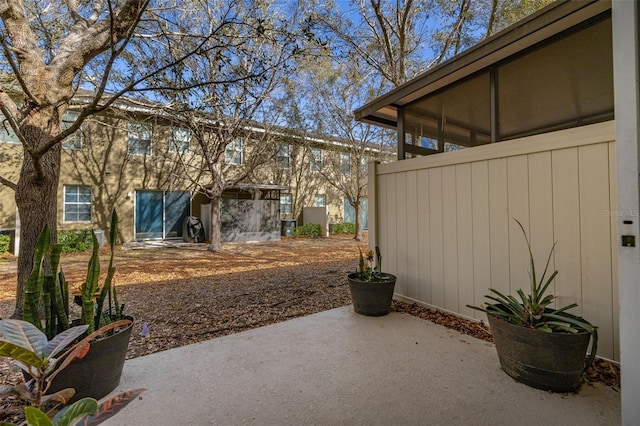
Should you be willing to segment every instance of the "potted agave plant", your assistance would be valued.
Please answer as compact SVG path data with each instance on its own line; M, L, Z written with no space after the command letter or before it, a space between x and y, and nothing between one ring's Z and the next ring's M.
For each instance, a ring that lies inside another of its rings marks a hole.
M58 334L78 325L86 325L85 336L93 336L87 353L70 363L65 370L55 375L56 379L51 386L51 391L55 392L67 388L75 388L75 394L71 401L86 397L101 398L113 390L119 383L133 325L133 318L122 315L122 307L118 302L116 289L114 282L115 267L113 263L115 243L117 236L117 215L114 209L112 214L109 238L111 252L105 282L99 288L100 266L97 237L92 232L93 250L88 265L87 275L76 296L81 308L79 319L71 319L69 284L66 280L63 271L59 271L61 246L57 244L50 244L50 230L46 226L41 233L37 242L33 268L25 289L23 319L42 331L50 341ZM48 259L51 274L44 273L44 264Z
M522 230L529 251L530 265L530 294L525 294L522 289L517 290L518 298L490 288L491 294L484 296L489 300L483 307L467 306L486 313L489 321L501 367L506 373L518 381L535 388L556 392L572 392L579 388L583 373L593 362L597 349L597 328L582 318L571 314L566 311L579 306L575 303L556 308L550 307L557 297L546 292L558 273L557 269L547 277L550 260L555 248L555 243L550 252L542 275L538 281L529 239L522 224L518 220L514 219ZM591 340L591 352L587 357L587 350Z
M0 386L0 394L17 396L23 404L12 406L2 411L2 417L24 409L16 417L24 417L22 424L43 426L97 425L113 416L146 389L138 389L118 394L100 403L94 398L83 398L68 406L64 406L74 394L75 390L69 388L49 393L54 378L62 372L75 360L83 356L87 351L93 338L117 326L116 322L77 341L86 332L89 325L71 327L49 340L45 334L32 324L21 320L6 319L0 321L0 356L10 357L31 379L15 386ZM0 422L0 424L9 426L14 423Z
M348 275L348 280L354 309L356 313L368 316L382 316L389 313L397 278L391 274L381 272L382 259L379 248L376 246L375 251L369 250L365 256L359 247L360 254L358 267L357 271Z

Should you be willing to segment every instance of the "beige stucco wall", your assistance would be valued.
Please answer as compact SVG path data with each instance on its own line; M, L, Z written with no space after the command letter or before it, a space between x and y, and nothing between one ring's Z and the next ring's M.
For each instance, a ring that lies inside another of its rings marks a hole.
M152 156L144 156L128 154L128 120L145 120L147 117L117 112L119 116L113 114L93 117L84 123L82 129L82 150L63 149L61 174L58 192L58 229L107 229L111 212L115 207L119 216L119 237L122 242L132 241L134 237L135 193L140 190L187 190L194 191L194 187L182 171L175 155L167 152L170 127L168 123L153 122ZM246 165L250 170L249 177L253 182L264 184L272 182L277 185L290 186L296 200L297 213L301 215L303 207L313 206L314 194L325 194L330 221L341 221L343 216L342 195L328 184L320 173L311 172L308 160L303 159L303 147L291 144L291 160L289 169L276 169L274 156L269 157L269 150L260 152L268 158ZM64 185L86 185L92 187L92 223L64 222ZM0 142L0 175L11 180L17 181L22 155L21 144ZM16 209L13 191L0 184L0 228L14 228ZM226 165L225 172L228 182L243 172L242 167ZM245 161L249 161L258 149L247 142L244 147ZM199 216L200 206L206 201L196 194L196 201L193 206L192 214ZM324 155L340 155L327 150ZM205 174L202 183L208 182Z
M381 247L386 270L398 276L397 297L483 320L485 315L465 306L482 304L489 287L510 293L529 288L528 253L522 233L513 219L518 218L529 232L539 274L553 243L557 243L551 266L560 271L551 290L557 297L559 307L576 301L580 306L573 311L599 327L599 356L619 360L617 276L615 134L613 121L453 152L380 165L375 174L376 195L370 198L370 238Z

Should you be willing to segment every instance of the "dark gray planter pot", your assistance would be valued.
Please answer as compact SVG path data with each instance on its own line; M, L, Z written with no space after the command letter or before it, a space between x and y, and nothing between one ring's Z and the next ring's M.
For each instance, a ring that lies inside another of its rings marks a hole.
M389 313L393 296L395 285L397 279L394 275L386 274L390 279L384 281L368 282L361 281L356 278L357 274L353 273L348 275L349 286L351 294L354 309L356 313L368 316L382 316Z
M507 374L516 380L534 388L555 392L572 392L579 388L585 365L586 354L591 334L585 331L576 334L566 333L550 333L513 324L501 319L488 315L490 325L501 367Z
M91 343L89 351L83 358L74 360L54 378L52 385L47 393L53 393L66 388L74 388L76 392L70 402L71 403L85 397L91 397L97 399L104 397L117 387L120 381L122 371L125 360L133 325L133 323L125 328L121 329L116 333ZM133 320L132 317L124 318Z

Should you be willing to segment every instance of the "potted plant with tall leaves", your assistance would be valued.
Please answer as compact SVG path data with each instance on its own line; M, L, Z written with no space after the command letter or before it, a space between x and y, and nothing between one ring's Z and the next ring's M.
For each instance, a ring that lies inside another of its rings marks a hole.
M71 315L69 284L60 268L60 258L62 246L50 243L50 231L47 226L42 231L37 242L32 271L25 290L24 300L23 319L38 328L50 339L75 325L87 325L85 334L94 336L88 351L81 359L74 360L64 371L57 375L51 386L53 392L67 388L74 388L76 392L73 401L85 397L101 398L113 390L119 383L133 325L133 317L123 316L122 307L118 301L114 278L115 273L114 256L118 217L114 209L112 213L109 234L110 257L104 284L99 288L100 271L99 246L95 233L92 232L93 247L87 270L86 278L80 287L77 299L81 309L79 318L72 320ZM51 273L45 273L45 264L48 260ZM96 329L103 331L95 334Z
M541 278L537 276L530 242L524 227L518 220L514 219L522 231L528 248L530 267L530 293L526 295L522 289L517 290L518 297L506 295L495 289L489 288L491 294L484 296L489 300L483 307L467 306L486 313L489 321L501 367L505 372L518 381L536 388L556 392L571 392L579 388L583 372L593 363L597 350L597 328L582 318L571 314L567 311L578 306L575 302L562 307L551 307L557 297L546 293L558 273L557 269L547 277L550 262L555 248L555 243L549 254ZM591 340L591 351L587 357L587 350Z
M389 313L397 278L391 274L381 272L382 259L379 247L376 246L375 251L369 250L365 256L359 247L359 263L357 271L348 275L348 281L354 309L356 313L368 316L382 316Z
M137 389L118 394L100 403L92 398L83 398L68 406L64 406L74 394L74 389L63 389L49 394L52 381L73 361L83 356L90 346L92 339L111 328L116 327L116 322L77 341L88 330L88 325L75 326L64 331L49 340L45 334L31 323L21 320L7 319L0 321L0 356L10 357L32 379L14 386L0 386L0 395L14 395L22 402L4 409L0 414L0 419L10 414L13 422L16 418L25 420L19 424L46 426L63 426L79 424L90 425L97 425L113 416L146 389ZM1 425L10 425L14 424L0 421Z

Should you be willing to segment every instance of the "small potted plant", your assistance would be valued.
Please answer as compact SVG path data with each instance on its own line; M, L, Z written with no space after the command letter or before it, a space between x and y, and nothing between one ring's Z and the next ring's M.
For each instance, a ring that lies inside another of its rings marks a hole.
M88 325L71 327L49 340L45 334L32 324L22 320L6 319L0 321L0 355L13 359L20 368L32 378L15 386L0 386L0 394L16 395L23 404L10 407L2 412L21 410L27 425L62 426L79 424L90 425L97 425L114 415L146 389L137 389L115 395L99 404L94 398L83 398L66 407L65 405L73 395L75 391L69 388L48 394L53 379L59 374L73 361L82 357L87 351L93 338L110 328L116 327L116 323L106 326L78 341L77 339L86 332ZM1 423L6 426L11 423Z
M348 280L354 308L355 312L362 315L371 316L382 316L389 313L393 296L395 285L397 278L391 274L381 272L381 268L382 260L379 248L376 246L375 251L369 250L365 256L359 247L360 257L357 271L348 275Z
M65 388L75 388L75 395L71 401L86 397L101 398L113 390L119 383L133 325L133 317L122 315L122 307L118 302L116 288L114 284L115 267L113 262L117 232L117 215L114 209L112 214L109 241L111 252L106 276L102 287L99 286L100 266L97 237L92 232L93 250L89 261L86 279L80 287L77 298L81 311L78 319L71 319L69 284L66 280L63 272L59 269L61 245L50 243L50 231L47 226L42 231L37 242L32 271L25 289L23 319L36 327L50 339L73 326L87 325L86 335L93 335L92 343L87 354L80 359L76 359L60 374L56 375L56 381L52 384L51 391L55 392ZM45 264L48 260L51 273L45 273ZM113 323L118 325L104 330L104 326ZM102 327L105 332L93 334Z
M486 313L489 321L500 363L502 369L517 381L539 389L557 392L572 392L579 388L583 372L593 363L597 349L597 328L582 318L568 313L569 309L577 307L576 303L557 308L550 307L556 297L546 292L558 273L557 269L546 278L550 261L555 248L555 243L550 252L543 273L538 281L530 242L522 224L518 220L514 219L522 230L529 251L530 265L530 294L525 294L522 289L517 290L519 299L490 288L491 294L484 296L491 302L486 302L484 307L466 306ZM591 351L588 357L586 355L590 340Z

